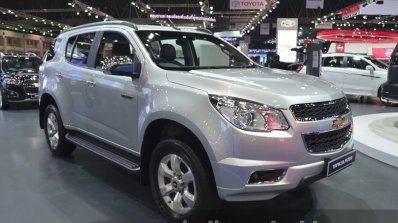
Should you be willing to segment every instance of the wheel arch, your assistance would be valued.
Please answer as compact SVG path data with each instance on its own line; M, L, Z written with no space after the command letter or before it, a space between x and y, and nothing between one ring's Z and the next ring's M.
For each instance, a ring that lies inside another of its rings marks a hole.
M44 122L43 124L45 109L46 109L48 105L53 104L57 107L58 107L56 102L53 96L48 93L44 93L41 97L40 99L39 110L39 116L40 128L43 129L44 127Z
M202 159L204 159L205 166L211 167L208 169L211 182L214 184L214 189L216 189L216 173L211 163L214 155L206 149L206 143L201 138L203 139L204 135L199 135L193 131L185 125L178 122L174 120L161 118L163 119L157 119L150 122L145 129L143 136L141 147L141 182L146 185L148 184L149 180L149 164L152 153L157 144L162 140L168 138L172 138L183 139L181 138L189 139L189 143L193 143L190 145L198 145L197 147L193 148Z

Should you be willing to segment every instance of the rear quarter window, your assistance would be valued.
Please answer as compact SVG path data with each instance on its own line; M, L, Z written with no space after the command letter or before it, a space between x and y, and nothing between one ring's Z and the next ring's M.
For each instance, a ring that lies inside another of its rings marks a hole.
M55 55L59 48L60 44L62 41L62 39L57 38L56 40L55 38L45 56L44 61L48 61L52 60L55 56Z
M391 66L395 66L398 65L398 45L397 45L392 55L391 54L391 59L390 64Z

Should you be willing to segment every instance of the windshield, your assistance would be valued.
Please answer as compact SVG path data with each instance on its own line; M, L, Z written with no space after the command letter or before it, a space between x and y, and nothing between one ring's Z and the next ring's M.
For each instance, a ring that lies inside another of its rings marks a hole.
M190 33L166 31L136 31L139 37L149 53L152 59L159 67L170 70L182 70L205 69L241 68L250 68L257 67L257 65L238 51L235 47L233 47L217 38L209 35Z
M8 57L3 57L2 62L2 68L4 72L8 74L15 73L38 73L39 66L40 66L42 62L39 58L34 57L14 56L6 56Z
M377 58L371 57L365 57L365 58L373 63L373 64L382 69L388 69L388 65L385 63L381 61L376 59Z

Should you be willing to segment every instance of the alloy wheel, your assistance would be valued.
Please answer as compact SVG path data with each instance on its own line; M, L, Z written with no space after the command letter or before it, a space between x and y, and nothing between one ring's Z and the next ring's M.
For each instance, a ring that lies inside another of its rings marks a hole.
M175 154L169 154L162 158L159 164L158 171L158 184L161 195L164 201L168 206L171 210L178 214L185 214L192 210L195 204L196 198L196 184L194 176L190 167L181 157Z
M47 127L48 139L50 143L51 148L54 150L57 148L59 141L59 136L58 123L56 117L54 113L49 113L48 117L47 118Z

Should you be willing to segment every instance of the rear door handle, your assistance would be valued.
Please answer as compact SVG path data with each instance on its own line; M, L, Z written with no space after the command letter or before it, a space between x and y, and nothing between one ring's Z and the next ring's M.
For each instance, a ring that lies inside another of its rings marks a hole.
M95 87L96 83L93 81L86 81L87 85L90 87Z
M135 98L133 96L125 94L121 94L121 97L127 99L131 100L131 99Z

